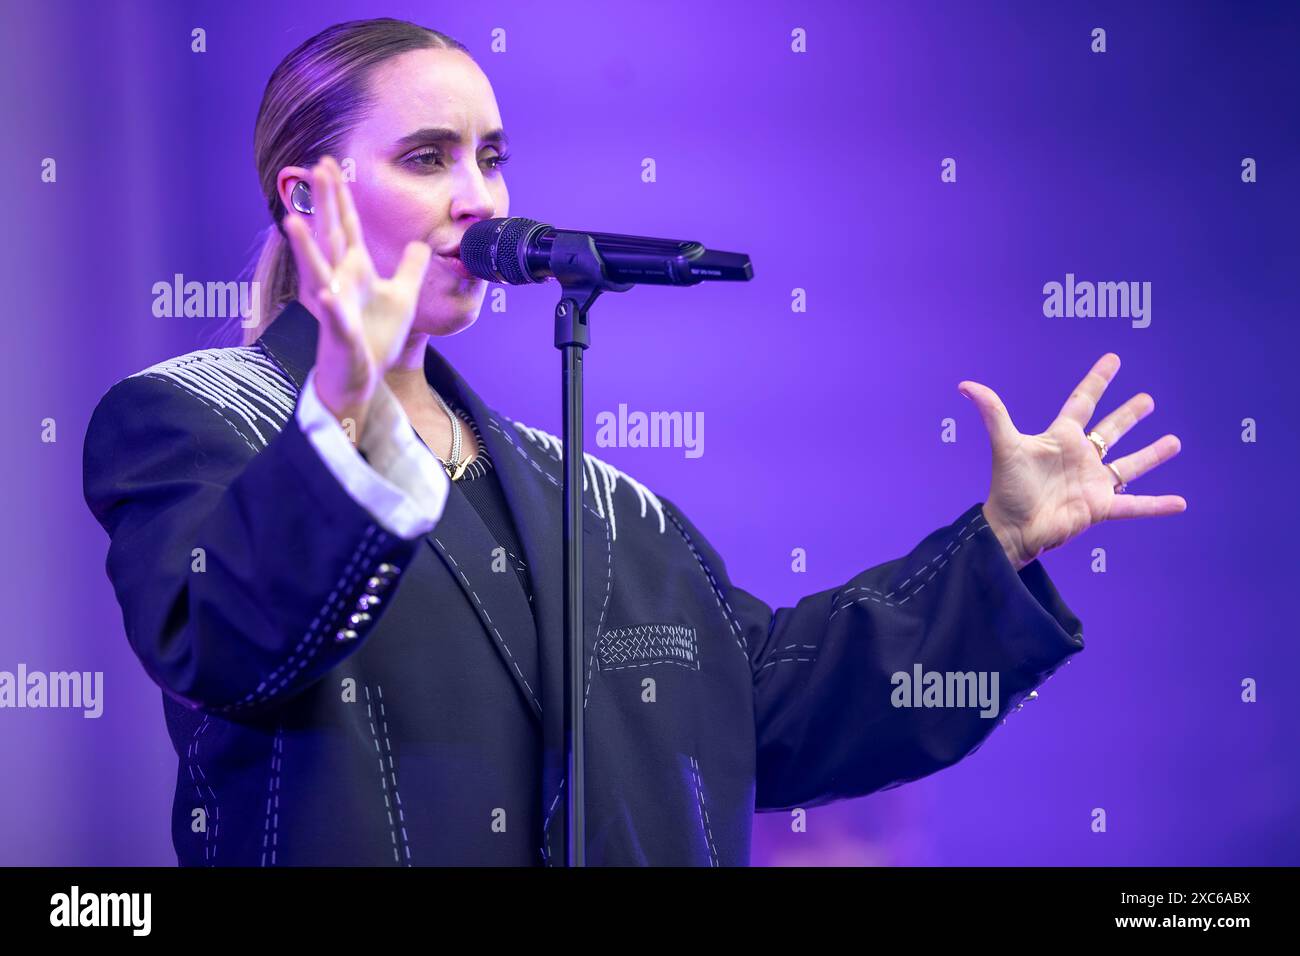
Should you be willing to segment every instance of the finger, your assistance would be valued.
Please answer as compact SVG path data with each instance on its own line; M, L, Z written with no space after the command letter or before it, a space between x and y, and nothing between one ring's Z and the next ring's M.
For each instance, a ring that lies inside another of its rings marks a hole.
M1127 483L1135 480L1178 454L1181 449L1181 443L1177 436L1170 434L1164 436L1132 454L1117 459L1109 463L1117 469L1122 479Z
M320 227L325 240L325 253L332 267L338 267L346 251L343 231L340 222L332 174L329 163L323 159L313 170L315 181L312 194L320 197L316 214L320 216Z
M342 174L342 169L335 164L338 189L338 208L346 242L350 248L364 244L360 220L355 207L350 189Z
M420 241L412 241L406 246L401 260L393 278L401 287L408 289L417 289L423 280L432 256L432 248L428 243Z
M1107 520L1132 518L1164 516L1181 513L1186 510L1187 504L1184 498L1178 495L1138 496L1123 494L1117 494L1112 501Z
M348 316L347 310L342 307L336 295L327 288L319 291L318 298L321 308L322 315L318 317L331 336L336 340L350 343L354 341L356 332Z
M328 165L332 199L331 210L331 229L337 233L336 238L332 233L332 240L341 251L341 259L346 256L350 246L347 234L342 222L341 196L342 192L342 169L334 158L326 156L326 161Z
M971 381L963 381L957 386L961 393L975 403L995 448L1019 438L1019 433L1014 424L1005 405L993 390L979 383Z
M302 215L294 211L286 215L284 225L296 263L300 283L305 284L312 293L329 284L331 271L330 266L321 252Z
M1099 359L1067 399L1058 415L1058 419L1067 418L1085 429L1094 412L1098 401L1119 369L1120 360L1117 354L1109 351Z
M1092 429L1100 435L1110 448L1139 421L1151 413L1155 406L1153 397L1144 392L1134 396L1106 417Z
M358 248L364 253L366 248L360 242L360 228L359 219L352 204L350 190L344 179L342 168L332 156L326 156L325 160L329 168L334 203L333 208L337 221L340 234L340 241L344 255ZM350 207L352 214L351 228L345 218Z

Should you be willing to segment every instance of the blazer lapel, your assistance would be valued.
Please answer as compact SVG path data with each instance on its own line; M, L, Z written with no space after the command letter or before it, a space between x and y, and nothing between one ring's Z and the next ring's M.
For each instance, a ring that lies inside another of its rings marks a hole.
M478 425L500 481L523 548L534 593L531 616L539 642L541 701L548 768L554 756L556 763L555 787L563 752L563 514L562 465L557 455L524 437L507 418L487 406L432 346L426 354L426 376L447 399L460 402ZM612 589L612 552L608 523L593 511L594 489L588 487L584 493L583 523L584 631L583 695L585 700L592 672L598 625L602 623ZM441 534L442 522L433 533Z
M536 719L541 720L541 683L538 640L531 609L513 566L508 564L502 570L493 552L498 546L477 512L460 491L452 488L442 515L434 529L425 536L427 542L444 562L478 615L507 669Z

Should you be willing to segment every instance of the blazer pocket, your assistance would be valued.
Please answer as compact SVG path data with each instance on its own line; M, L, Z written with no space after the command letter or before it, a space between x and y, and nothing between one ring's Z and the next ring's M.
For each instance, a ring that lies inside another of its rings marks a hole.
M601 637L597 646L597 661L599 671L613 671L659 664L675 664L690 670L700 670L696 631L692 626L671 624L644 624L608 630Z

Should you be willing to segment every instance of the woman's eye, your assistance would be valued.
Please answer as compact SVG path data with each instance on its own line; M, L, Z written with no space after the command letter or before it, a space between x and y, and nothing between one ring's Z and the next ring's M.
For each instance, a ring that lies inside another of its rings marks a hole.
M420 151L409 156L406 161L413 165L426 168L436 168L441 165L441 151L434 149ZM484 162L490 164L488 168L492 170L498 169L511 159L508 154L495 154L485 158Z
M416 165L425 166L434 166L436 164L428 160L439 160L441 155L439 151L435 150L424 150L411 155L407 161Z

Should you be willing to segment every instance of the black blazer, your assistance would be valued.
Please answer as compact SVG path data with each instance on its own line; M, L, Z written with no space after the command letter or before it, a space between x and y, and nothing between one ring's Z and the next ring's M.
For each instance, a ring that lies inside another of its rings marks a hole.
M116 383L96 407L85 439L85 500L110 537L107 566L132 648L162 691L166 720L179 759L172 836L181 865L539 864L563 859L561 466L557 439L494 411L431 346L425 368L433 387L469 411L498 470L536 593L531 606L515 572L492 559L495 542L469 502L454 490L434 531L410 541L388 534L339 484L295 422L296 399L315 355L317 320L292 302L253 346L199 350L161 363ZM722 558L673 502L589 456L584 517L589 862L596 864L746 865L753 812L814 806L887 788L949 766L972 751L1083 643L1081 628L1037 560L1016 573L976 503L907 553L777 611L732 583ZM976 707L896 707L893 674L914 669L999 673L998 718L982 717Z

